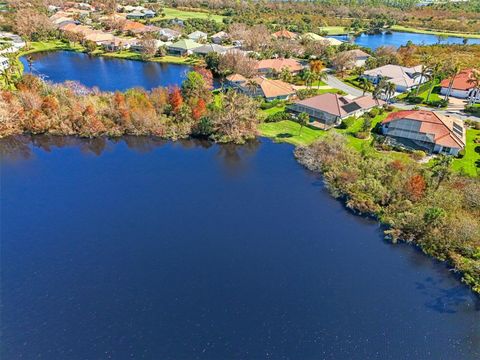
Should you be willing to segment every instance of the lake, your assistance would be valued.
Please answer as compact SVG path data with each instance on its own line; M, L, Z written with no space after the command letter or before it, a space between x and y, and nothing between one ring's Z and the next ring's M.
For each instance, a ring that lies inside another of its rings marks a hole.
M94 56L83 53L64 51L51 51L31 54L33 61L32 70L34 74L44 76L46 80L59 83L69 80L77 81L88 87L96 87L104 91L123 91L135 87L142 87L148 90L160 86L181 85L187 72L192 69L188 65L165 63L137 61L133 60L109 58L98 56ZM29 66L25 57L21 57L25 71L29 72Z
M381 46L390 46L399 47L407 44L408 41L412 41L414 44L425 45L437 44L438 40L437 36L429 34L423 34L403 32L392 32L392 34L381 34L367 35L363 34L356 38L355 39L354 43L360 46L375 49ZM442 41L442 44L462 44L464 38L456 37L449 37ZM480 39L468 38L468 44L480 44ZM347 40L345 36L330 36L341 40L345 41Z
M1 280L2 310L0 358L7 359L277 359L479 359L480 353L480 300L443 265L406 244L393 245L384 241L378 223L352 214L328 194L320 178L301 167L292 156L293 147L264 139L241 146L192 141L167 142L150 138L127 137L113 141L102 139L83 140L40 136L11 138L0 140L2 197L1 206Z

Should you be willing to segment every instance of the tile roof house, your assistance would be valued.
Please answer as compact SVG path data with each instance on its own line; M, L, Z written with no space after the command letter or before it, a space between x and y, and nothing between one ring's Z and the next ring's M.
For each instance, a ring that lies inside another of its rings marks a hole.
M341 121L349 117L357 117L361 115L374 107L382 105L386 103L380 100L376 100L371 97L366 95L351 99L341 95L332 93L326 93L306 99L297 101L287 107L288 111L298 114L304 112L310 116L310 125L326 130L333 127L340 125Z
M205 41L206 40L208 35L204 32L200 31L195 31L191 33L188 36L189 39L197 42L201 41Z
M212 35L211 38L212 42L216 44L220 44L224 41L228 39L229 39L229 34L224 31L221 31L217 33Z
M223 54L227 52L229 48L216 44L206 44L191 50L195 54L201 55L203 56L208 54L209 53L214 52L219 54Z
M405 67L397 65L388 64L377 68L365 71L361 76L372 82L373 84L377 84L384 77L387 81L396 84L396 92L405 92L415 88L420 85L426 82L426 78L420 76L422 69L422 64L414 67Z
M366 61L370 56L369 54L359 49L352 49L354 50L349 50L345 52L349 54L351 54L354 58L356 68L357 67L359 67L364 66Z
M287 99L296 93L296 91L293 86L280 80L274 80L259 76L251 79L247 79L241 75L237 74L234 74L227 77L227 84L234 89L252 97L256 97L260 96L265 98L268 102L277 99Z
M472 98L480 99L480 89L475 87L474 81L472 81L474 69L465 69L459 73L454 77L451 89L450 90L450 86L451 78L445 79L440 83L441 89L440 93L443 95L449 94L451 96L464 99L468 98Z
M173 41L180 37L181 35L182 34L178 31L172 29L166 28L162 28L158 30L158 33L160 37L163 41Z
M275 59L269 59L261 60L257 62L256 67L257 71L262 74L270 74L277 73L281 72L283 68L287 68L291 73L298 73L304 68L302 64L296 60L291 58L287 59L281 58Z
M457 155L460 150L464 148L466 143L465 130L463 121L455 117L442 115L431 111L417 110L405 110L389 114L386 119L382 122L382 131L384 135L392 138L408 148L419 149L432 153L442 153L452 155Z
M193 53L193 50L197 48L202 46L202 44L199 44L194 41L190 39L182 39L167 47L168 51L174 54L182 55L189 55Z
M276 32L272 34L272 38L273 37L277 39L283 39L292 40L297 38L298 36L297 34L284 29Z
M327 45L332 46L337 46L342 45L343 41L330 37L324 37L314 33L309 32L311 33L306 33L302 35L303 40L318 41L323 41L327 43Z

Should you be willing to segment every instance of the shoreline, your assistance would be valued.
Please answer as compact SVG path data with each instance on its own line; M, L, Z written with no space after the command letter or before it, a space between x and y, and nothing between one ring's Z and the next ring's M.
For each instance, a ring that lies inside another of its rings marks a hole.
M302 166L305 170L312 172L315 176L320 177L323 185L330 196L341 203L344 210L354 215L373 220L379 225L383 233L383 240L390 245L395 245L399 243L414 247L416 252L417 250L440 265L444 266L450 271L454 272L453 276L464 286L468 288L476 297L480 298L480 291L472 284L466 281L465 275L472 276L467 272L456 269L450 258L441 258L427 252L416 239L408 241L402 238L394 239L384 232L392 227L380 219L377 214L370 212L362 212L355 208L347 205L348 199L344 193L340 191L339 196L334 195L332 188L327 183L324 178L324 171L309 168L309 166L303 162L298 152L303 150L305 146L298 146L287 141L278 141L260 132L255 138L247 141L255 141L265 139L275 144L284 144L292 147L292 155L297 163ZM182 138L172 139L150 134L124 134L117 136L103 135L88 137L84 137L77 135L69 135L51 134L47 133L41 134L24 133L22 134L15 134L0 138L0 142L18 137L28 137L29 144L33 144L33 138L43 136L57 138L65 138L76 139L82 141L92 141L98 139L102 139L106 141L117 141L130 136L141 138L147 138L156 141L162 141L175 143L185 139L196 141L206 141L215 145L219 145L234 144L233 142L217 142L210 139L192 136ZM235 144L241 147L245 144Z

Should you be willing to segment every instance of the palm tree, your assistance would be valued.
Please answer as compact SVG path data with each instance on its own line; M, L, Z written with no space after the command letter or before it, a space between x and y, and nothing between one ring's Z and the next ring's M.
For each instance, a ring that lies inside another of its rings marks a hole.
M314 77L314 74L309 70L304 70L301 75L302 80L304 80L306 86L309 87L310 87Z
M476 95L472 95L469 100L469 105L477 104L476 103L476 102L478 98L478 92L480 92L480 71L475 69L472 72L471 78L468 81L468 83L473 85L474 89L477 89Z
M299 135L300 135L304 126L306 126L310 118L310 117L307 113L303 112L299 114L297 120L299 122L300 126Z
M367 79L363 77L361 77L360 79L359 77L360 87L363 91L363 95L368 92L371 92L373 87L372 83Z
M286 82L290 82L292 79L292 75L288 67L284 67L281 69L280 76L281 80L285 81Z
M424 54L421 58L422 66L421 72L417 75L417 78L420 78L420 82L424 79L430 79L431 70L430 66L432 62L432 56L428 54ZM419 85L416 89L416 96L418 96L419 91L420 87L420 83Z
M454 81L457 75L459 74L460 70L460 65L456 61L453 63L448 65L448 66L446 70L446 75L450 77L449 86L444 98L445 101L449 101L448 100L450 96Z
M251 79L250 79L246 82L245 86L250 93L252 97L256 95L256 91L258 86L257 82Z
M375 100L381 99L382 95L384 94L386 89L388 85L387 81L383 78L381 78L379 82L376 85L373 91L372 96Z
M435 190L438 190L442 182L447 179L451 174L450 165L451 167L452 159L450 156L443 155L439 155L437 159L434 160L434 163L431 169L432 173L432 179L435 179L436 183Z
M385 87L384 91L388 101L395 95L396 90L396 86L394 83L390 82L388 82Z
M432 92L435 85L436 79L441 67L441 64L438 62L434 62L436 63L432 64L430 78L431 76L431 84L426 98L426 102L428 102Z

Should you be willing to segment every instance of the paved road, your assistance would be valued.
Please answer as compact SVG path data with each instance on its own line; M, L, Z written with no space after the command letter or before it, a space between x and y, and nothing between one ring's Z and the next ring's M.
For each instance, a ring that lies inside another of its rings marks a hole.
M339 89L351 95L356 97L361 96L363 95L363 91L353 87L343 82L335 77L335 76L329 74L328 73L327 78L325 81L327 85L333 88Z
M327 85L333 88L339 89L354 97L363 96L363 91L349 85L336 78L335 76L328 74L325 81ZM434 110L441 114L448 115L453 115L464 120L468 119L480 122L480 118L470 114L466 114L457 107L454 107L449 109L443 110ZM412 109L417 105L413 105L402 103L397 103L392 104L396 107L401 109L408 110ZM422 106L417 106L421 109L431 111L435 109L427 107Z

